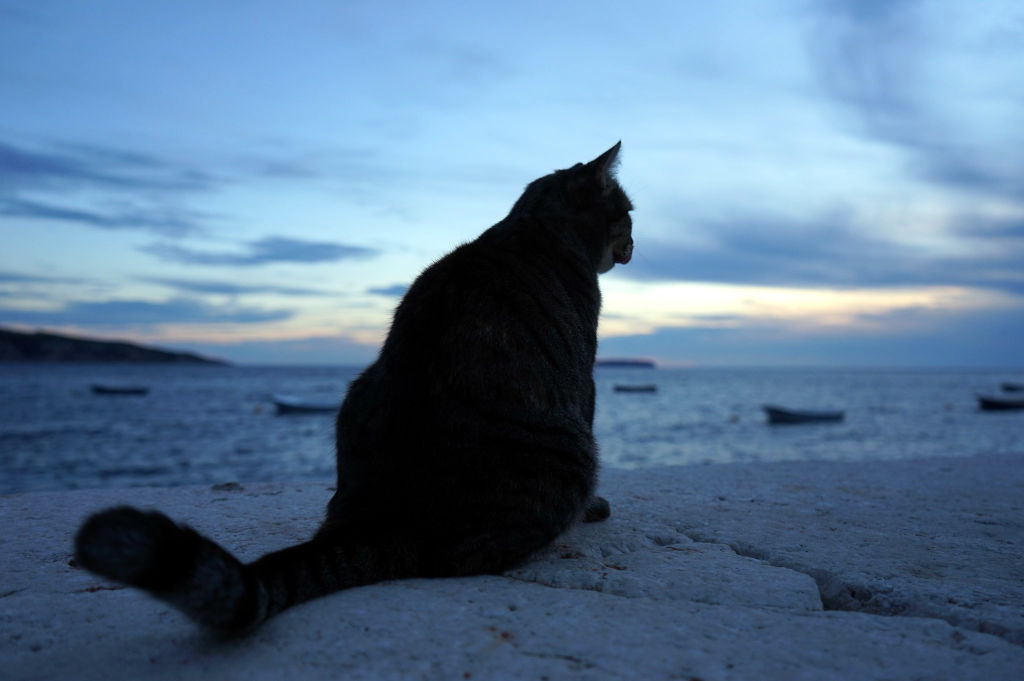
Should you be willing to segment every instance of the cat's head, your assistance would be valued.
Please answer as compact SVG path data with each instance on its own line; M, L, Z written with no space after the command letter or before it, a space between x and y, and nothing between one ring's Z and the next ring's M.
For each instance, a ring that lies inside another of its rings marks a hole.
M573 230L574 235L587 251L599 273L607 272L616 264L627 264L632 257L633 245L630 212L633 208L629 199L616 180L615 174L621 142L588 163L578 163L573 167L550 174L531 183L512 209L511 215L531 214L540 217L553 218L556 228Z

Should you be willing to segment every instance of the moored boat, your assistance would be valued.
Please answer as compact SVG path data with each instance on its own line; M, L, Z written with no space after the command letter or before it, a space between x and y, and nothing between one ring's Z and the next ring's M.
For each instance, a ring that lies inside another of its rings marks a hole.
M617 384L612 387L615 392L634 393L652 393L657 392L657 385L653 384Z
M1000 410L1020 410L1024 409L1024 396L1002 396L984 395L978 394L976 396L979 403L979 408L983 410L993 411Z
M92 384L91 389L92 393L97 395L138 396L142 396L147 395L150 389L146 386L126 385Z
M305 400L296 396L280 394L273 394L272 399L279 414L297 414L330 413L337 412L340 403L330 402Z
M769 424L791 424L825 422L838 422L844 420L845 412L841 410L818 410L794 409L773 405L764 405L763 408L767 416Z
M1024 392L1024 383L1010 382L1002 382L1001 385L1001 389L1005 392Z

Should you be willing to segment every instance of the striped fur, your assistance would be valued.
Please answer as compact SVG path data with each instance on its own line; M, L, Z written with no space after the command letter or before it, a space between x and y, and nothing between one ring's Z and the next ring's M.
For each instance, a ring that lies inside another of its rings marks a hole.
M75 538L78 564L100 575L143 589L207 627L228 631L248 629L287 607L340 590L390 579L498 573L523 562L578 520L597 521L609 516L608 502L596 496L597 451L592 432L594 409L593 367L600 300L597 275L632 257L630 202L613 177L619 144L593 161L553 173L530 184L506 218L426 269L412 285L397 310L378 359L352 383L336 421L338 485L321 528L309 541L243 564L216 543L160 514L120 506L87 519Z

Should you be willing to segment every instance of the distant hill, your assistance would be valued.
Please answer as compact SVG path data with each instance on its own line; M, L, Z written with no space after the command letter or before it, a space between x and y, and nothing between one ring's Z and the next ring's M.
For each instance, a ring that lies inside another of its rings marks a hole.
M226 364L222 361L193 354L167 351L126 342L106 341L41 332L25 333L0 328L0 361L85 362L132 362L218 364Z

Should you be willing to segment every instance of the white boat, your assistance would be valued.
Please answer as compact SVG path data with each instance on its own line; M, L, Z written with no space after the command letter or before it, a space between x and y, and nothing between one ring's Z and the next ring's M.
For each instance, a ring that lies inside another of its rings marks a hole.
M281 394L273 394L272 399L279 414L299 414L322 413L335 413L339 408L340 404L337 402L316 401L306 400L296 396Z

